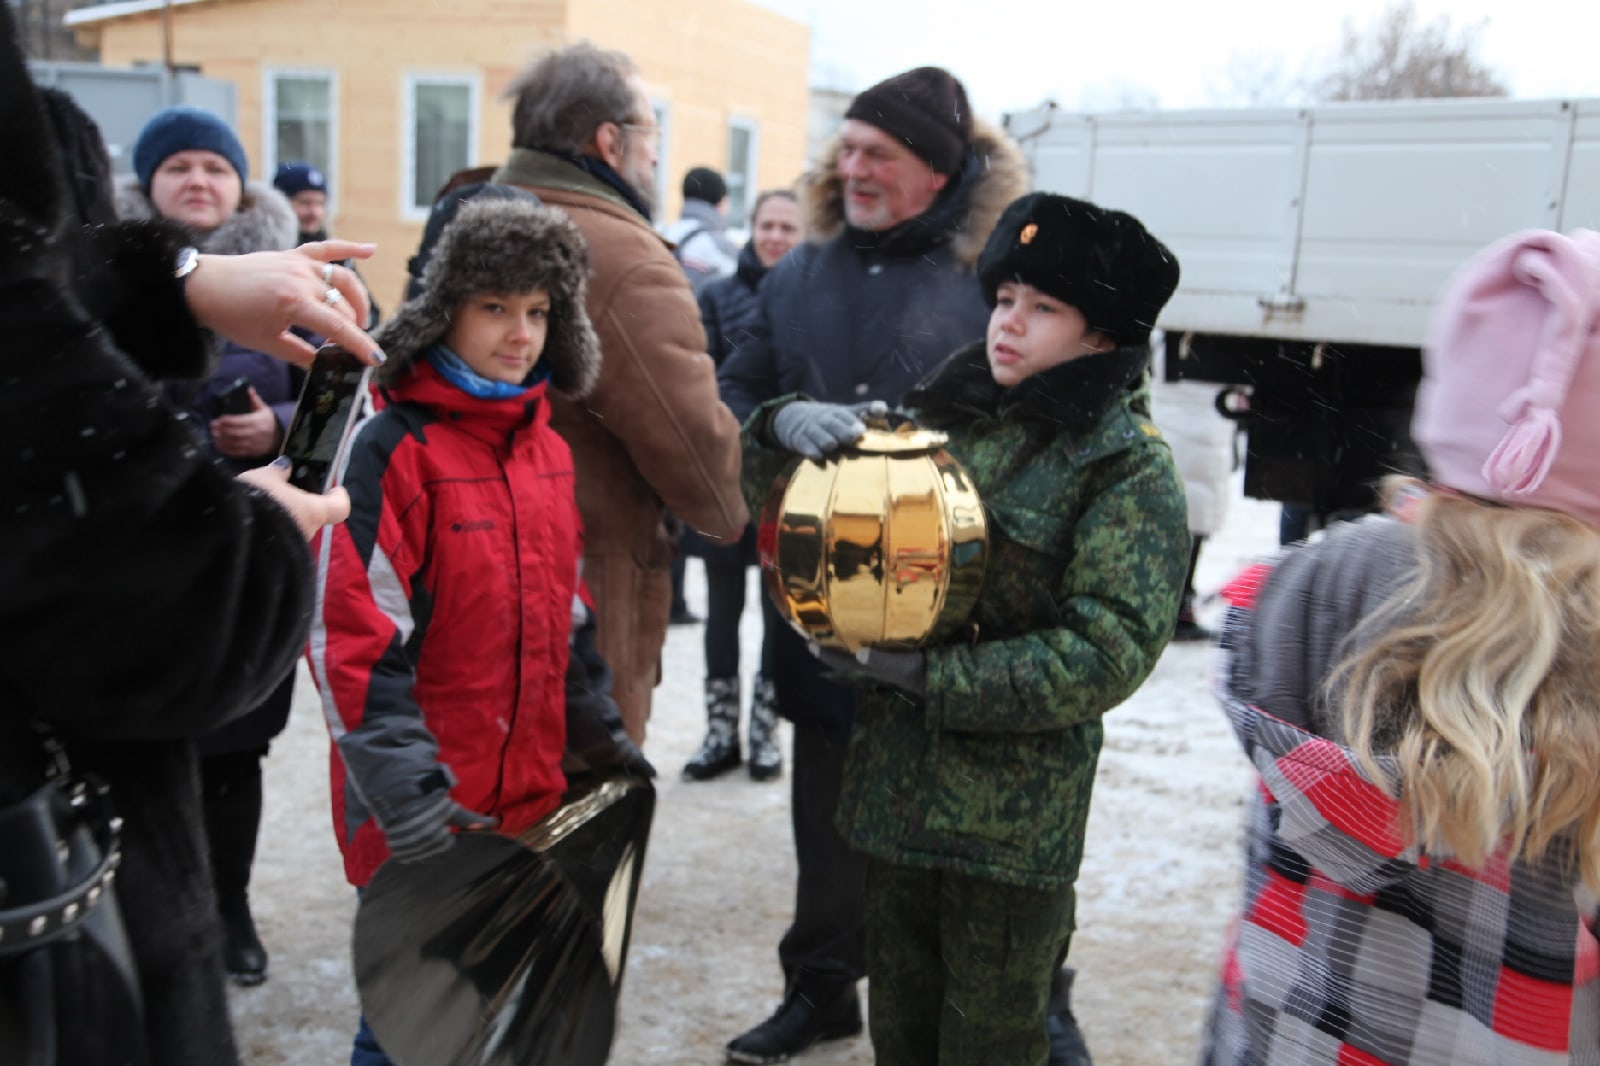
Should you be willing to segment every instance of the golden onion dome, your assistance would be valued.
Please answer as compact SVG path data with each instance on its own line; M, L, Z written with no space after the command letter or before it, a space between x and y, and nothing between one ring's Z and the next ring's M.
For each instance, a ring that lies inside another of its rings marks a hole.
M764 583L778 610L808 639L853 653L863 647L908 650L942 638L966 622L981 589L987 557L987 527L980 499L966 471L943 448L947 435L905 423L892 429L882 420L869 419L867 432L857 443L822 461L797 459L776 479L761 516L757 537Z

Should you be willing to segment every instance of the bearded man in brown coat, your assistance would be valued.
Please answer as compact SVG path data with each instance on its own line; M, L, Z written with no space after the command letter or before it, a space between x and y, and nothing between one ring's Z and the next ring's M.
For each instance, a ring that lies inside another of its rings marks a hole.
M552 401L552 425L570 445L577 469L577 497L586 532L584 574L596 602L599 648L614 670L614 695L631 738L642 744L668 624L670 592L669 567L676 551L676 528L667 511L713 538L738 538L749 516L739 490L739 425L721 402L695 299L680 266L650 221L660 131L638 69L628 56L584 43L547 53L518 75L505 94L513 102L513 151L492 180L527 189L571 218L589 242L592 266L587 310L601 342L602 364L598 385L583 404L559 399Z

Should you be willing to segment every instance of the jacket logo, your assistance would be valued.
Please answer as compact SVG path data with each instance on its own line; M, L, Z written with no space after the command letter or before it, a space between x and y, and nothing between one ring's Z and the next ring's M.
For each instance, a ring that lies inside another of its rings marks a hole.
M493 520L480 520L452 523L451 528L452 532L463 533L494 530L495 526Z

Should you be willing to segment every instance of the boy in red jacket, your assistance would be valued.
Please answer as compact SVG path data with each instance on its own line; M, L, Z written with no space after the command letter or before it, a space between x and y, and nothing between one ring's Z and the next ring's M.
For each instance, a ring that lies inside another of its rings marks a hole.
M318 563L318 596L309 654L333 740L332 787L335 826L349 882L361 888L389 855L406 862L433 860L451 848L457 828L496 828L515 836L557 807L567 784L561 761L569 743L569 667L577 747L591 761L639 771L649 769L619 726L595 722L592 711L616 710L604 696L604 666L592 652L592 624L578 594L582 540L569 447L549 426L549 389L581 398L598 375L599 347L584 309L587 250L581 234L564 216L527 199L479 199L463 205L440 237L423 277L424 292L401 307L379 336L389 359L378 376L383 409L360 427L340 482L351 496L352 520L312 544ZM387 1063L363 1022L353 1062Z

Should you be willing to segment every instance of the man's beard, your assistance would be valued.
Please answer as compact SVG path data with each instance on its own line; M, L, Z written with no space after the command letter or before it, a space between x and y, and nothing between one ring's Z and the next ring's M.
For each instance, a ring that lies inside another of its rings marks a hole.
M636 166L637 155L629 148L625 146L619 161L618 173L644 206L648 212L654 212L656 198L655 175L653 169Z

